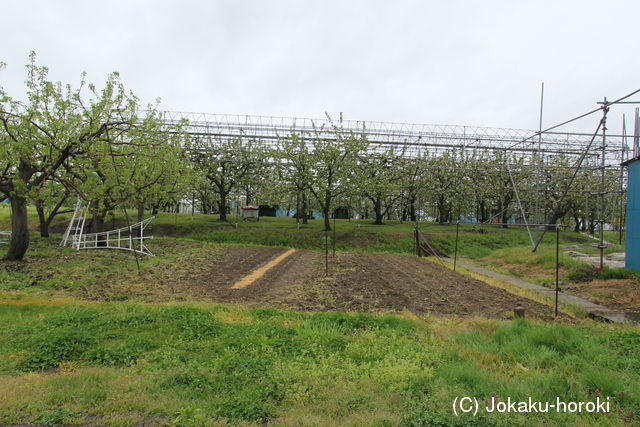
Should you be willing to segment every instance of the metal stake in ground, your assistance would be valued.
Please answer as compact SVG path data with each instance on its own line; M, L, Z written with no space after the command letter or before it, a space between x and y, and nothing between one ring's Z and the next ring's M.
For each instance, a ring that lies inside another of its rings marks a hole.
M325 226L325 277L329 276L328 275L328 231Z
M453 270L455 273L456 269L457 261L458 243L459 231L459 226L460 222L459 219L456 223L456 235L455 242L454 257L454 261Z
M332 241L333 249L332 247L333 252L333 256L335 259L336 251L336 214L334 211L333 224L333 236Z
M560 227L558 224L556 227L556 260L555 283L555 317L559 316L558 315L558 306L559 284L559 237Z

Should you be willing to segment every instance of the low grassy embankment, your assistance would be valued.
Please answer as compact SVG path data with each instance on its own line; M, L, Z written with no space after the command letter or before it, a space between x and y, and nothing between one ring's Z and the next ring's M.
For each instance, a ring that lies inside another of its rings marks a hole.
M258 221L241 221L234 215L228 215L229 222L220 222L217 215L160 213L151 224L149 231L158 236L180 237L216 243L258 245L320 250L324 249L325 237L322 219L309 220L307 225L297 224L295 219L288 217L263 217ZM384 225L374 225L372 220L336 220L336 249L343 251L357 251L403 253L415 253L415 244L413 233L415 222L385 221ZM494 250L530 245L529 237L523 227L502 228L495 226L484 226L485 233L472 232L479 225L461 224L458 249L461 257L475 259L490 256ZM455 241L455 225L420 222L419 228L438 248L449 254L453 254ZM562 232L560 244L587 243L591 242L588 238L571 232ZM52 226L52 231L61 234L71 214L57 216ZM0 230L8 230L10 226L9 208L0 206ZM116 217L107 221L107 227L116 228L126 225L123 212L116 212ZM543 247L554 245L555 239L554 233L547 233L542 243ZM30 229L37 232L37 218L34 210L30 209ZM130 221L134 221L134 212L129 212ZM332 245L333 231L329 235L329 244Z
M148 231L158 237L167 236L178 237L212 243L274 246L318 250L323 250L325 242L322 219L310 220L308 225L296 224L295 219L287 217L264 217L258 222L242 222L234 215L229 216L230 222L224 223L219 221L217 215L159 213ZM555 280L555 232L547 232L536 253L531 252L530 239L524 227L503 228L490 225L482 227L483 232L476 231L481 227L471 224L461 224L458 245L458 255L493 270L551 287ZM371 220L336 220L335 247L340 251L410 253L415 251L413 232L415 224L410 222L387 221L381 226L374 225ZM419 223L420 229L434 245L447 254L453 255L455 242L455 225L447 224ZM561 251L571 248L583 253L596 255L597 250L593 245L595 241L573 231L562 231L560 237ZM560 278L564 283L583 280L585 263L562 253L560 259ZM634 278L633 273L617 269L607 269L600 275L602 279L616 278ZM9 208L0 207L0 230L9 228ZM69 218L68 214L58 217L51 228L61 234ZM126 225L123 213L118 211L115 218L107 223L114 228ZM624 246L613 243L606 249L606 254L624 251ZM37 219L34 211L30 211L32 230L37 230ZM607 236L612 241L615 233L607 232ZM332 246L332 231L329 235L329 245ZM130 218L134 218L134 213L130 211Z
M610 425L637 422L640 405L640 332L630 327L590 324L581 326L520 321L450 320L382 315L331 313L308 314L267 309L246 309L221 305L158 305L113 303L85 304L63 305L0 305L0 423L96 423L102 425L129 425L139 423L197 425L240 422L252 425L271 421L287 425L311 424L316 425L497 425L587 424ZM611 414L488 414L481 410L477 417L454 417L451 402L459 396L475 396L482 402L493 397L555 402L556 395L567 401L588 401L610 396Z

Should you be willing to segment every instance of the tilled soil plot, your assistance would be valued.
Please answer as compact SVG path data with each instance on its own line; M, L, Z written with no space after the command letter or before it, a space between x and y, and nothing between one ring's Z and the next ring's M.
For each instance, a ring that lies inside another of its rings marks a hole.
M379 254L338 253L336 258L330 257L329 277L324 277L324 257L317 252L297 250L243 289L231 289L234 283L284 253L285 249L259 247L211 245L208 250L199 249L196 253L165 260L138 275L113 282L98 299L105 299L110 294L123 294L151 301L182 300L201 300L219 302L238 302L255 306L268 306L315 311L343 310L350 311L400 311L405 309L417 314L431 313L435 315L468 317L475 315L494 318L510 318L516 305L521 304L529 317L549 319L553 315L550 307L455 273L445 267L426 260L410 256Z
M511 294L503 290L453 272L444 266L417 257L387 254L362 254L344 253L339 255L332 269L333 273L327 278L317 282L318 291L305 292L304 301L307 309L372 310L398 310L407 309L415 313L432 313L436 315L468 317L474 315L496 318L510 318L516 305L521 304L525 309L527 316L547 319L553 316L552 308L529 299Z
M179 253L176 257L158 262L138 273L125 274L121 277L109 279L86 291L84 296L93 299L102 299L141 298L147 301L187 300L231 301L228 295L238 296L237 291L230 289L231 285L254 270L285 251L284 249L246 246L230 246L199 244L193 250Z

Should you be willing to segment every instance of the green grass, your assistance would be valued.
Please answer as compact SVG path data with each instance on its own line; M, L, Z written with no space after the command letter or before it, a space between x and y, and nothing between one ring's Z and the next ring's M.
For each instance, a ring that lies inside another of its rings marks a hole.
M186 236L195 239L218 243L252 244L310 249L324 249L323 221L320 219L310 220L308 225L297 226L294 218L280 217L263 217L257 222L236 222L233 215L230 223L221 223L215 215L159 214L154 222L154 226L164 234ZM336 246L337 250L406 253L411 253L415 251L413 232L416 223L396 221L385 221L384 225L374 225L372 220L336 220ZM530 240L525 228L521 227L502 228L498 226L488 225L483 227L486 233L471 232L479 226L472 224L461 224L458 242L459 256L473 259L488 256L495 250L530 245ZM455 225L420 222L419 227L422 233L437 247L453 257L455 245ZM572 232L562 232L560 244L591 243L590 239ZM555 233L546 233L541 245L547 246L555 243ZM329 235L330 245L333 234L333 230Z
M598 277L602 279L623 279L634 278L640 281L640 272L631 269L623 268L613 268L606 266L604 266L603 270L598 272Z
M228 215L229 222L220 222L217 215L159 213L151 224L149 231L157 236L183 237L214 243L258 245L322 250L325 243L322 219L310 220L308 225L297 224L295 219L288 217L262 217L259 222L252 221L242 222L234 215ZM336 249L343 251L409 253L415 252L413 232L415 224L411 222L385 221L384 225L374 225L372 220L336 220ZM498 226L487 225L483 227L486 233L471 232L477 225L461 224L458 247L460 256L473 259L489 256L494 250L531 245L528 235L523 227L502 228ZM455 225L427 223L421 222L418 227L434 245L449 255L453 255L455 243ZM561 244L592 243L590 239L568 231L561 234ZM9 229L10 220L8 207L0 207L0 229ZM119 227L125 224L124 213L117 211L112 221L107 221L107 227ZM64 228L64 221L68 221L70 215L61 215L54 220L53 229L61 232ZM30 227L37 236L37 218L34 209L29 208ZM542 245L552 245L555 241L554 233L546 233ZM135 216L132 210L129 214L131 222ZM330 245L333 235L331 231L329 235Z
M297 224L295 219L287 217L264 217L258 222L236 222L236 215L229 215L229 222L220 222L217 215L159 213L147 231L157 237L176 237L208 243L257 245L314 250L324 250L325 236L322 219L310 220L308 225ZM515 226L507 228L490 225L482 227L485 233L473 232L479 226L471 224L461 224L458 242L458 257L474 260L479 264L497 271L547 286L553 285L555 280L555 233L547 231L536 253L531 252L530 240L525 228ZM338 251L403 253L415 253L413 231L416 224L409 222L387 221L381 226L373 224L371 220L336 220L335 245ZM14 270L10 275L0 269L0 282L3 287L15 288L28 287L32 282L40 288L52 288L90 286L109 273L128 268L129 257L117 258L113 265L109 264L109 256L97 257L95 271L87 271L69 261L64 261L65 269L79 272L74 274L44 278L22 273ZM419 223L420 230L433 245L453 257L455 243L455 224ZM597 254L593 240L571 231L563 231L560 235L562 250L566 247L577 247L578 251L589 254ZM47 246L37 239L37 232L33 232L34 243L28 255L46 262L58 249L53 245ZM571 271L585 265L563 254L560 260L562 281L572 280ZM0 211L0 229L9 225L9 209L2 207ZM116 228L125 224L123 212L116 212L116 216L107 226ZM62 215L53 223L54 230L62 231L68 216ZM29 209L31 228L36 231L37 220L34 209ZM625 251L623 247L612 243L606 253ZM606 272L601 278L615 278L627 273ZM329 246L333 246L333 230L329 235ZM50 267L54 271L60 271L60 263ZM51 239L57 241L59 234L55 234ZM161 259L172 255L170 250ZM130 219L135 217L134 212L129 212Z
M49 425L83 423L110 425L167 424L181 426L272 423L282 425L614 425L640 422L640 330L637 326L605 325L587 321L579 325L452 319L355 313L308 313L226 305L194 304L89 303L68 298L83 289L98 293L103 282L136 272L132 255L124 252L59 250L56 237L42 240L34 232L32 245L24 262L0 263L0 325L0 424L35 423ZM160 214L149 231L159 237L150 244L157 257L141 259L143 272L167 264L178 270L190 267L189 261L215 256L221 248L211 242L320 249L325 245L321 219L299 228L292 218L263 218L259 223L220 223L216 216ZM555 236L548 232L538 253L532 254L525 229L486 226L487 233L473 233L469 224L461 227L458 255L500 268L509 263L520 268L511 274L545 282L555 267ZM558 396L568 401L592 400L599 396L611 396L612 414L481 414L477 417L454 417L451 407L454 398L472 394L482 401L493 397L549 401ZM368 221L337 220L337 250L412 253L414 224L390 221L379 227ZM421 224L420 228L437 247L452 254L455 238L455 225ZM591 240L563 231L561 245L584 245ZM560 263L565 273L581 264L563 255ZM630 277L628 271L606 269L602 277ZM8 227L8 209L1 207L0 230ZM101 299L129 299L126 288L123 295L99 295ZM30 210L32 230L36 224L34 212ZM122 224L121 214L113 225Z
M267 422L289 425L467 425L618 424L640 405L640 332L638 328L591 324L580 326L514 321L411 319L393 315L326 313L312 314L272 309L246 309L224 305L159 305L105 303L86 305L1 305L0 315L0 422L49 424L95 422L102 425L129 425L145 422L184 425L230 423L261 424ZM453 416L451 406L453 398L468 395L484 400L494 396L543 400L593 400L597 395L612 397L613 414L536 414L532 416L481 413L478 418Z

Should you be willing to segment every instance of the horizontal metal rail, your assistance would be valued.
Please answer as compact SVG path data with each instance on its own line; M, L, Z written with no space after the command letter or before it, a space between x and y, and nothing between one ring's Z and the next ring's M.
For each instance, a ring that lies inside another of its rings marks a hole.
M155 256L144 243L144 240L153 239L153 236L145 236L144 231L147 226L154 217L151 217L130 226L103 232L82 234L74 238L73 245L77 250L84 249L116 249L135 252L150 256Z
M437 125L366 121L318 119L285 117L214 114L187 112L166 111L161 113L161 119L168 128L180 124L186 132L193 136L214 140L240 139L275 147L295 134L304 139L309 145L315 138L330 141L336 140L336 129L346 135L352 134L357 137L366 137L372 146L372 150L401 146L406 156L413 157L423 152L438 153L459 149L482 151L504 150L520 157L530 158L541 153L552 156L563 155L577 157L583 155L591 134L576 132L559 132L555 130L542 133L540 141L529 139L536 132L529 130L505 128L445 125ZM611 135L607 149L610 164L619 166L623 159L624 146L622 135ZM587 157L597 157L590 152Z

